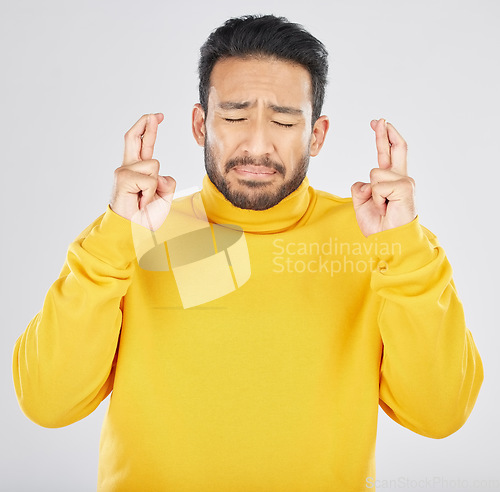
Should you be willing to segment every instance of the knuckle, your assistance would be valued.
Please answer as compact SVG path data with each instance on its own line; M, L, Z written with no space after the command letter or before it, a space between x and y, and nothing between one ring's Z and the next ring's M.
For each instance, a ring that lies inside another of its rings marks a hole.
M114 174L115 178L119 178L123 173L124 169L125 168L119 167L114 170Z
M415 187L415 182L413 178L409 177L406 177L401 180L401 184L404 188L405 190L409 192L413 192Z
M151 159L151 166L155 174L158 174L160 168L160 164L158 160L156 159Z
M376 168L372 168L370 172L370 180L372 181L376 180L379 174L380 169Z
M409 177L408 176L406 181L407 183L407 187L412 190L416 189L415 188L415 180L413 178Z
M128 169L120 167L121 168L117 168L114 172L114 177L116 182L118 183L122 183L127 180L128 176L130 175L130 171Z

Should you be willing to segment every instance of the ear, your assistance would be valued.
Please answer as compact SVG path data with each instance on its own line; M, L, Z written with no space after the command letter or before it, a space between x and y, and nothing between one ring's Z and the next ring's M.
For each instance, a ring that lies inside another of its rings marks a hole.
M327 116L323 115L318 118L314 124L312 132L310 147L310 156L314 157L314 156L318 155L324 143L327 133L329 129L329 120Z
M194 107L192 113L192 129L193 135L196 141L202 148L205 144L206 133L205 120L205 113L200 103L196 103Z

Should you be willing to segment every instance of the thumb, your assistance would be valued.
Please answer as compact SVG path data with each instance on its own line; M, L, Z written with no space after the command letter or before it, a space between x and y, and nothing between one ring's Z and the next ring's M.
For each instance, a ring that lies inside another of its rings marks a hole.
M354 208L356 209L365 203L371 198L372 194L371 186L369 183L357 182L351 186L351 192L353 203Z
M176 187L176 181L170 176L162 176L158 175L158 183L157 187L156 192L161 198L170 202L172 201L174 192Z

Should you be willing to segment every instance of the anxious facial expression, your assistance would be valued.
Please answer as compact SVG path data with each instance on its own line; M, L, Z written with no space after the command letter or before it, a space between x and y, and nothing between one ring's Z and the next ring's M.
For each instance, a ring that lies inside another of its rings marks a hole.
M327 128L327 117L321 117L313 127L311 123L312 111L311 78L306 68L286 61L259 57L233 58L217 61L211 75L211 84L208 100L208 110L206 116L200 105L196 105L193 114L193 131L197 140L205 149L205 166L209 178L228 200L240 208L260 210L272 207L297 188L305 177L310 156L318 153Z

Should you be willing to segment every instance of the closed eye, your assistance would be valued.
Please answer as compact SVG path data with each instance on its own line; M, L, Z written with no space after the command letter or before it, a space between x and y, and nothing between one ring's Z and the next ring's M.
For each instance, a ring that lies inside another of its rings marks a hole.
M235 123L239 122L246 121L246 118L224 118L224 120L230 123ZM286 128L290 128L294 126L294 124L287 124L276 121L271 121L275 124L281 127Z
M294 126L293 124L287 124L281 123L277 121L274 121L272 122L281 127L287 128L290 128Z

